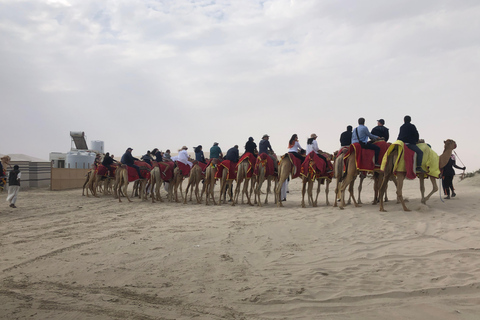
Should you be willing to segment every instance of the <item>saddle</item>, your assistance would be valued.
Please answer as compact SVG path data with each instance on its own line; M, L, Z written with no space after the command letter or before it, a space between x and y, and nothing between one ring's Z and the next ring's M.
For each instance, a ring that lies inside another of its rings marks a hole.
M252 177L253 176L254 166L256 162L256 158L252 153L248 152L246 152L240 159L237 164L237 168L243 161L248 161L249 165L248 169L247 170L247 179Z
M374 160L375 158L375 154L374 150L366 149L362 148L359 143L355 143L350 145L349 151L345 155L344 160L346 161L353 151L355 154L355 159L357 170L362 171L372 172L376 170L379 172L380 168L375 168L375 164ZM384 141L378 141L373 143L379 147L380 147L379 160L380 162L383 158L390 144Z
M257 176L259 175L259 169L262 165L265 169L265 176L275 176L277 175L274 170L274 163L272 158L266 153L261 153L257 158L256 160L254 169L253 174Z
M222 179L223 174L223 170L227 170L228 172L227 176L227 180L236 180L236 169L237 163L233 162L229 160L224 160L219 164L217 166L217 171L215 175L215 179Z
M321 158L312 150L307 156L301 167L301 175L306 177L311 176L312 181L316 179L323 178L333 178L333 170L331 170L331 163L327 163Z

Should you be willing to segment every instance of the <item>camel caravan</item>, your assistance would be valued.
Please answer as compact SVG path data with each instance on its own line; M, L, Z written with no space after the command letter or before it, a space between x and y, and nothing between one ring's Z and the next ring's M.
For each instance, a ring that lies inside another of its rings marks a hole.
M264 135L259 145L259 152L251 137L245 146L245 152L240 158L237 145L227 151L226 156L214 150L218 143L211 148L210 159L204 159L201 145L195 148L195 160L189 157L186 146L181 148L177 156L171 157L168 152L164 154L156 148L139 159L135 158L131 155L132 148L127 149L120 162L116 161L108 154L97 156L94 167L87 175L82 194L87 196L111 195L120 202L125 198L130 202L133 197L154 202L164 202L161 193L162 185L166 193L166 201L212 205L227 204L227 194L229 204L234 206L243 204L261 206L269 204L269 196L273 197L273 203L279 207L283 207L284 189L287 181L299 177L302 181L302 194L301 207L317 207L321 186L325 188L325 205L343 209L350 202L356 207L361 205L361 195L363 180L369 176L373 179L374 199L372 204L379 204L379 211L385 211L384 202L388 201L387 192L388 182L392 182L396 189L397 201L405 211L409 211L402 195L402 188L405 179L419 179L421 200L424 205L434 192L438 191L437 182L441 175L441 170L447 163L457 145L452 139L445 140L443 153L439 156L423 141L416 138L414 147L409 143L399 139L393 143L387 143L388 137L365 133L371 139L366 141L362 134L364 120L360 117L359 125L354 131L348 126L352 139L347 135L346 143L338 150L330 154L319 149L316 140L317 136L313 133L307 143L307 150L300 147L297 135L293 135L289 143L289 151L278 158L270 145L268 135ZM334 177L336 181L333 203L329 202L329 187ZM425 179L430 179L433 188L425 197ZM358 197L354 196L354 183L359 176ZM184 179L188 180L184 195L182 188ZM133 185L130 196L127 191L131 181ZM349 194L348 202L344 199L347 187ZM220 189L217 194L213 191L218 183ZM404 122L410 126L408 115ZM266 183L266 192L261 190ZM314 194L315 183L317 187Z

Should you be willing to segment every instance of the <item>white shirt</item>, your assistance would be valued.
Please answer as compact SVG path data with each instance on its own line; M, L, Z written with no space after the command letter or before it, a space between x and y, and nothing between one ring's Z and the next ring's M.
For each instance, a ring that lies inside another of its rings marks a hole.
M314 140L313 139L312 144L307 144L306 155L310 154L310 152L315 151L313 152L318 153L320 149L319 150L318 144L316 140Z
M186 165L189 165L191 168L193 165L194 164L190 162L187 150L182 150L180 151L179 151L178 155L172 158L173 161L178 161Z
M300 149L303 149L300 145L298 141L295 141L294 146L287 151L290 152L296 152L298 153Z

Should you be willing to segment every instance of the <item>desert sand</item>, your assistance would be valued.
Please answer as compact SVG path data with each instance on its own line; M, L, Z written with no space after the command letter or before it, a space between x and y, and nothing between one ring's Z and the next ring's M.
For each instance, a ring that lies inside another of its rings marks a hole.
M0 267L1 271L0 318L5 319L387 319L480 319L480 175L461 181L455 180L457 197L442 203L438 192L424 205L420 203L418 180L406 181L404 191L411 212L405 212L393 200L385 204L388 212L382 213L369 203L373 198L373 183L369 178L364 181L361 207L347 206L345 210L325 206L324 192L320 194L319 207L301 209L301 182L293 179L284 209L271 203L263 207L168 203L152 203L136 199L131 203L119 203L110 196L82 198L81 190L57 191L34 189L20 192L17 209L9 208L3 192L0 213ZM390 200L395 198L392 184L389 190ZM332 187L330 201L334 198Z

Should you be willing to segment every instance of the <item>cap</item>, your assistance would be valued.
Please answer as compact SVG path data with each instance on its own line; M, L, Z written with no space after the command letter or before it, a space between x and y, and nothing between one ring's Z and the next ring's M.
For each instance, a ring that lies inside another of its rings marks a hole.
M266 137L270 137L269 136L268 134L264 134L262 138L262 139Z
M385 124L385 123L384 119L378 119L380 120L376 120L383 125Z

